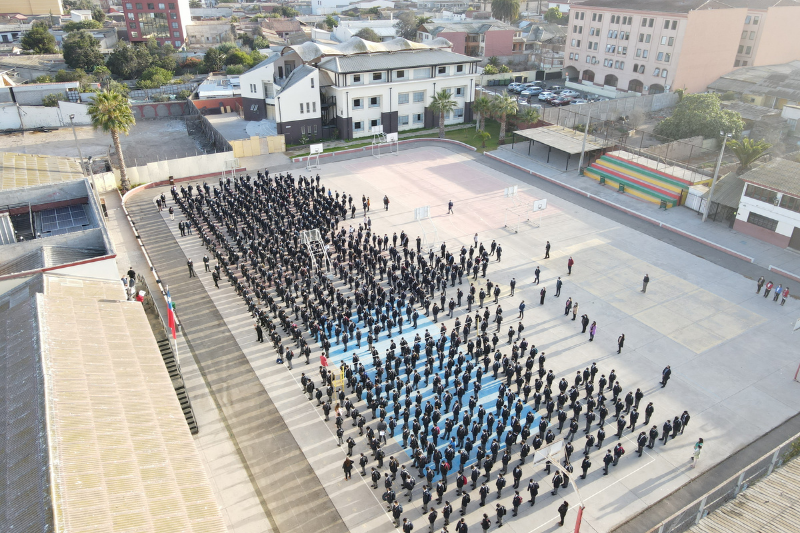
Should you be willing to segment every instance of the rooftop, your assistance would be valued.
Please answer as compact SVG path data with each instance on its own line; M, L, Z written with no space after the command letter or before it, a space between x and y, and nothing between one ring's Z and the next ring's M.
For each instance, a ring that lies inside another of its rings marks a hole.
M724 101L720 103L724 109L739 113L744 120L757 121L767 116L776 115L780 115L780 110L765 107L738 101Z
M479 59L444 50L415 50L411 51L396 52L389 54L363 54L350 56L329 58L319 63L319 68L339 73L363 72L380 69L416 68L428 66L474 62L478 63Z
M53 156L46 156L30 154L23 154L7 152L2 154L0 161L0 191L54 183L60 183L84 178L79 162L73 158Z
M475 21L469 20L461 22L456 21L444 23L436 22L425 24L421 27L435 37L441 33L457 33L464 32L470 34L481 34L490 31L519 31L519 29L500 21Z
M298 45L284 47L281 53L283 55L292 51L296 52L304 62L309 62L329 56L348 56L360 54L395 52L414 50L426 50L448 48L452 48L452 43L443 38L435 39L429 44L416 43L400 37L379 43L364 40L358 37L354 36L343 43L330 45L314 42L308 42Z
M723 76L710 84L708 88L721 92L731 91L735 93L758 95L767 95L785 99L796 102L800 100L800 61L793 61L788 63L772 65L739 68Z
M586 0L577 7L607 8L616 10L660 12L667 13L687 13L694 10L705 9L722 9L735 8L766 9L777 4L784 5L800 5L793 0L671 0Z
M741 175L741 179L745 182L754 184L771 190L788 194L792 196L800 198L800 163L795 162L787 159L775 159Z

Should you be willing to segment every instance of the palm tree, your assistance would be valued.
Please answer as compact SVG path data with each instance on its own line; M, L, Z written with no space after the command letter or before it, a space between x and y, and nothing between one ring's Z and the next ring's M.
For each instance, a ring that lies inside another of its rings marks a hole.
M518 107L516 99L505 91L501 94L496 94L492 101L494 115L500 117L500 129L498 139L498 144L504 144L506 131L507 116L510 115L516 114Z
M749 170L752 164L766 154L771 145L762 139L757 141L744 137L741 141L735 140L728 141L727 145L740 162L740 166L737 170L737 174L741 174Z
M481 95L475 99L472 105L472 110L479 115L478 122L478 131L484 131L485 125L485 119L492 109L492 102L487 96Z
M531 107L527 107L519 112L518 113L516 119L518 125L521 124L534 124L539 121L540 116L538 112L535 108Z
M519 18L520 8L520 0L491 0L491 13L494 18L510 23Z
M430 105L431 110L439 113L439 138L445 138L445 114L454 110L457 104L452 98L451 94L445 89L443 89L435 94Z
M101 128L104 132L110 132L119 164L122 188L124 192L130 189L130 183L128 179L119 137L120 132L128 134L130 128L136 123L127 97L117 92L104 90L96 94L92 99L87 111L95 129Z
M428 16L418 16L416 19L417 27L421 26L425 24L428 24L432 22L432 18Z
M478 137L481 139L482 143L482 148L485 152L486 146L486 141L491 138L491 134L489 132L482 130L481 130L477 132Z

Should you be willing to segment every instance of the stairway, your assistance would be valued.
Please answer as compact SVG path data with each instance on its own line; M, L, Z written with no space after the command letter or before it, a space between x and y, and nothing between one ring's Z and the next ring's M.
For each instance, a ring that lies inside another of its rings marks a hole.
M199 430L194 416L191 404L182 376L179 365L173 353L171 342L167 339L162 339L157 342L163 359L182 409L188 425L192 434L197 434Z
M650 202L658 204L665 203L667 207L673 207L681 204L682 194L691 185L689 181L661 172L644 165L610 154L606 154L594 162L584 171L585 175L602 183L618 187L625 192Z

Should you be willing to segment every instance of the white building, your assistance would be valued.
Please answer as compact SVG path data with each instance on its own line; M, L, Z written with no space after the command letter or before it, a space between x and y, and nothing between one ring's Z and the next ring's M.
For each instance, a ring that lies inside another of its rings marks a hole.
M777 159L747 172L740 177L745 184L733 229L784 248L790 248L800 251L800 172L800 164L786 159Z
M382 41L387 41L397 37L397 29L395 28L396 20L382 20L360 21L341 21L338 27L333 30L332 37L339 42L345 42L355 35L361 30L365 28L373 29Z
M309 42L286 48L240 76L245 120L275 120L278 133L286 135L287 142L296 142L303 136L313 139L339 138L346 139L370 136L372 127L382 125L385 134L422 127L431 128L438 126L439 115L429 109L432 96L443 88L451 92L457 108L444 119L448 125L472 120L472 104L476 81L479 76L478 59L450 52L450 42L439 38L429 45L413 43L401 38L382 43L372 43L355 37L335 47Z
M92 10L70 10L70 18L72 22L80 22L85 21L92 20Z
M376 6L380 9L393 9L395 4L392 0L355 0L351 1L347 0L311 0L311 15L325 15L345 11L354 7L361 9L369 9Z

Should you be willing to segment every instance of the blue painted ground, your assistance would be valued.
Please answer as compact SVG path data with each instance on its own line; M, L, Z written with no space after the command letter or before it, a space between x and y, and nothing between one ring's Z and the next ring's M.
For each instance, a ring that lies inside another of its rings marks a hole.
M446 312L439 315L440 323L434 323L432 319L420 313L417 329L409 328L404 324L403 333L399 334L396 326L392 331L392 339L387 338L387 331L382 331L378 342L373 344L383 359L392 341L396 343L398 347L395 353L399 353L400 339L405 338L409 345L413 345L414 336L418 333L424 342L425 329L429 331L435 340L439 339L442 319L449 320L448 327L448 335L453 325L452 319L447 319ZM356 353L374 383L375 371L366 341L366 326L362 321L356 324L362 331L361 348L355 348L355 341L348 342L348 350L345 354L343 344L336 344L335 335L332 341L329 360L330 367L338 370L343 362L352 366L352 355ZM473 422L480 404L489 413L495 414L496 421L487 444L487 453L493 438L497 438L496 430L501 418L496 414L496 402L500 385L506 379L501 370L497 379L493 379L491 366L489 372L483 375L481 381L482 388L478 398L478 405L473 412ZM433 405L435 398L432 389L434 374L439 374L444 383L445 364L440 372L438 357L434 348L434 373L430 377L430 385L426 387L423 372L426 360L423 349L422 357L417 363L417 369L423 377L419 384L419 390L423 396L422 407L429 399ZM478 366L483 367L479 362L472 360L475 367L472 372L469 389L463 397L463 405L458 421L454 421L454 427L451 435L451 439L457 452L450 472L456 472L460 464L459 453L460 449L457 445L456 430L463 416L464 412L469 410L469 398L474 395L475 371ZM450 440L444 438L444 425L447 419L453 419L453 412L442 413L442 417L438 423L441 432L437 448L443 453ZM480 433L478 433L473 449L470 453L470 460L464 464L465 472L469 478L468 468L476 462L476 449L480 442ZM533 407L532 399L526 404L521 393L518 398L523 400L524 408L520 416L521 425L525 426L525 419L528 413ZM501 467L500 459L505 447L505 439L510 427L506 427L498 443L500 447L496 469ZM363 402L356 405L365 417L367 421L367 426L374 425L371 413ZM511 354L511 345L507 344L507 335L503 335L498 347L503 354ZM403 423L402 414L394 433L398 445L402 446L402 435ZM387 407L387 424L389 416L393 416L394 403L390 394ZM538 426L540 415L535 413L535 419L530 430L532 435L538 433ZM456 402L454 380L451 375L448 389L454 398L452 403ZM406 395L402 393L399 398L401 412L404 407ZM459 349L470 359L466 351L466 346L463 342ZM401 364L401 377L405 378L405 365ZM449 335L444 353L448 353L450 346ZM519 438L514 451L518 452L521 443ZM509 388L516 393L516 384L512 383ZM406 453L411 457L412 451L410 447L405 449ZM414 418L412 406L409 426ZM470 334L470 339L475 339L474 329ZM487 332L491 334L495 328L490 326ZM485 416L482 430L487 427ZM412 391L412 402L416 395L416 391ZM459 313L462 322L466 315ZM352 398L352 393L348 387L346 390ZM512 418L516 412L511 408ZM386 376L384 359L384 381ZM345 420L345 427L349 427L349 423ZM361 401L367 396L364 392ZM465 306L456 309L465 310ZM533 448L529 457L533 457ZM470 431L468 438L473 438ZM357 320L355 314L352 320ZM501 329L501 333L507 330Z

